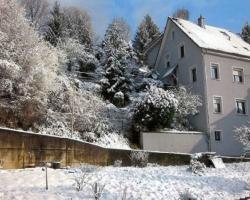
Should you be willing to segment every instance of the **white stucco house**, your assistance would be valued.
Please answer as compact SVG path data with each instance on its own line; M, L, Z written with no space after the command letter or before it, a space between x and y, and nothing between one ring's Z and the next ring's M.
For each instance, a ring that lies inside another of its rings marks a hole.
M242 153L243 147L236 139L233 132L234 128L244 125L248 125L250 110L250 45L245 42L236 34L224 29L206 25L203 17L198 18L198 23L180 19L169 17L165 29L164 34L151 44L146 51L148 65L155 69L156 73L161 80L174 85L182 85L190 89L193 94L200 95L204 104L200 109L200 113L194 117L190 118L190 122L196 130L207 133L209 140L209 150L219 153L217 154L234 156Z

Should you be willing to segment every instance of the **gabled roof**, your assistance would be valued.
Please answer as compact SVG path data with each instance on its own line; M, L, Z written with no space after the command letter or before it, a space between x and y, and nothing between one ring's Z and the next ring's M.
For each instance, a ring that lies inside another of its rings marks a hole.
M196 24L190 21L184 20L182 19L169 17L169 19L179 27L185 34L189 36L189 38L200 47L206 49L214 50L218 51L250 57L250 45L241 39L241 37L236 34L224 29L211 26L205 25L205 29Z
M144 53L146 54L148 51L149 50L152 48L157 44L159 43L157 42L161 42L163 38L164 34L161 34L161 35L157 37L148 44L145 48Z

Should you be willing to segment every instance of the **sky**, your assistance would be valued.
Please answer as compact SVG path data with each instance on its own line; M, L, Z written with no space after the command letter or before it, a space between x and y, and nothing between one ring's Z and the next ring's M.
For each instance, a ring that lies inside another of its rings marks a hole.
M242 27L248 20L250 23L250 0L59 0L62 6L75 6L85 10L88 12L92 19L93 27L97 36L102 37L108 25L114 17L122 17L131 25L132 37L135 33L138 25L146 14L148 14L152 17L154 21L159 27L161 31L163 31L166 23L167 17L172 15L175 10L179 8L185 8L189 10L190 14L190 20L194 21L196 22L201 13L206 19L206 24L228 29L236 33L241 32Z

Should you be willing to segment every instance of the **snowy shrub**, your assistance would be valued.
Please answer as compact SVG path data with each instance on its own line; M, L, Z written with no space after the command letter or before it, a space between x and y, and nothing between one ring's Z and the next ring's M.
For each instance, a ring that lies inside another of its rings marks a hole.
M192 155L190 162L190 168L192 172L193 173L198 175L202 175L204 172L204 170L206 167L204 163L202 163L199 161L197 160L199 159L201 155L199 154L196 154Z
M104 192L104 189L106 185L98 183L99 182L96 182L93 184L92 185L91 189L92 187L93 196L95 200L100 200Z
M122 165L122 160L116 160L113 165L115 167L121 167Z
M182 130L189 127L188 119L187 118L188 116L197 114L199 112L198 107L202 106L202 103L200 98L198 95L194 95L187 91L188 90L184 87L179 87L181 88L174 89L173 92L175 96L178 101L178 105L174 119L173 126L175 129Z
M74 175L73 182L74 180L74 186L77 191L81 191L86 187L90 186L91 184L90 182L94 175L93 173L97 171L98 169L97 167L90 165L81 165L78 169L78 170Z
M193 196L193 194L190 190L186 189L185 192L181 193L180 196L179 200L197 200L197 196L196 198L194 194Z
M96 139L95 143L104 147L111 148L128 149L130 149L129 143L128 139L127 139L121 134L117 132L113 132L109 133L105 133L101 134L99 138L96 138Z
M122 92L118 92L116 93L115 94L113 100L114 104L119 107L125 106L124 105L125 101L124 103L125 99L124 94Z
M138 87L140 88L137 88L141 91L145 90L145 89L150 87L151 86L160 87L158 88L163 88L163 82L159 80L156 80L152 78L143 78Z
M0 79L0 96L5 97L11 96L13 93L13 82L9 79Z
M107 109L106 105L101 98L91 92L86 91L79 88L74 88L75 82L71 80L67 79L64 75L61 79L57 79L58 86L56 91L51 91L48 100L48 107L50 110L50 112L47 116L46 127L40 130L43 132L50 132L52 127L54 133L58 132L57 135L60 135L64 133L64 137L78 137L81 139L91 142L96 142L98 138L102 135L113 131L112 126L107 119L106 115L107 113Z
M164 127L169 127L173 119L175 113L178 106L178 101L175 97L173 92L171 91L166 91L160 88L159 88L152 86L147 93L142 101L137 104L135 110L134 115L134 119L135 123L139 125L140 127L145 128L145 127L149 130L151 130Z
M123 190L123 191L122 195L121 200L126 200L127 198L127 190L128 188L126 186Z
M73 71L84 72L91 72L95 71L96 67L98 63L94 55L91 54L85 46L78 41L74 39L70 38L65 38L65 39L60 42L59 41L58 47L65 53L66 57L67 61L66 59L67 70L70 71L75 72Z
M1 60L0 58L0 72L1 70L0 78L4 78L12 80L18 78L19 76L20 71L21 73L21 67L17 65L13 62L10 62L6 60Z
M142 151L131 151L130 156L130 158L132 166L139 167L146 167L148 163L149 153Z
M58 66L59 66L58 53L55 49L49 46L39 37L37 32L30 25L24 16L24 10L13 0L0 0L0 52L0 69L1 71L0 80L2 84L0 89L2 95L13 98L11 101L5 100L0 104L1 113L6 113L7 120L2 115L0 118L0 123L10 126L26 129L33 128L35 123L41 123L46 109L48 91L54 88L54 82Z
M235 136L245 147L245 148L249 150L250 148L250 128L246 126L242 126L242 127L237 128L234 130Z

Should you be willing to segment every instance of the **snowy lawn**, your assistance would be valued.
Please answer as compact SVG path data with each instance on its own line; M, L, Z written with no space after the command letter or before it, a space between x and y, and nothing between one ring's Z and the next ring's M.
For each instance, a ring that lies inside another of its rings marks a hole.
M99 186L105 186L103 190L103 196L99 199L112 200L122 200L122 195L127 197L123 199L139 199L143 200L154 199L158 200L175 199L180 199L180 194L189 193L198 199L218 199L222 200L239 199L240 197L250 195L250 191L246 190L247 186L246 181L250 179L250 163L242 163L238 164L227 164L225 169L206 169L203 176L193 175L190 171L187 166L175 167L177 166L161 167L150 166L146 168L118 167L100 167L96 169L88 171L89 183L98 182ZM19 199L32 200L68 199L93 199L93 190L91 186L87 184L79 193L74 186L74 176L79 175L80 171L77 169L62 169L58 170L48 169L49 179L49 190L45 191L45 173L40 167L35 169L13 170L0 170L0 200L12 200Z

